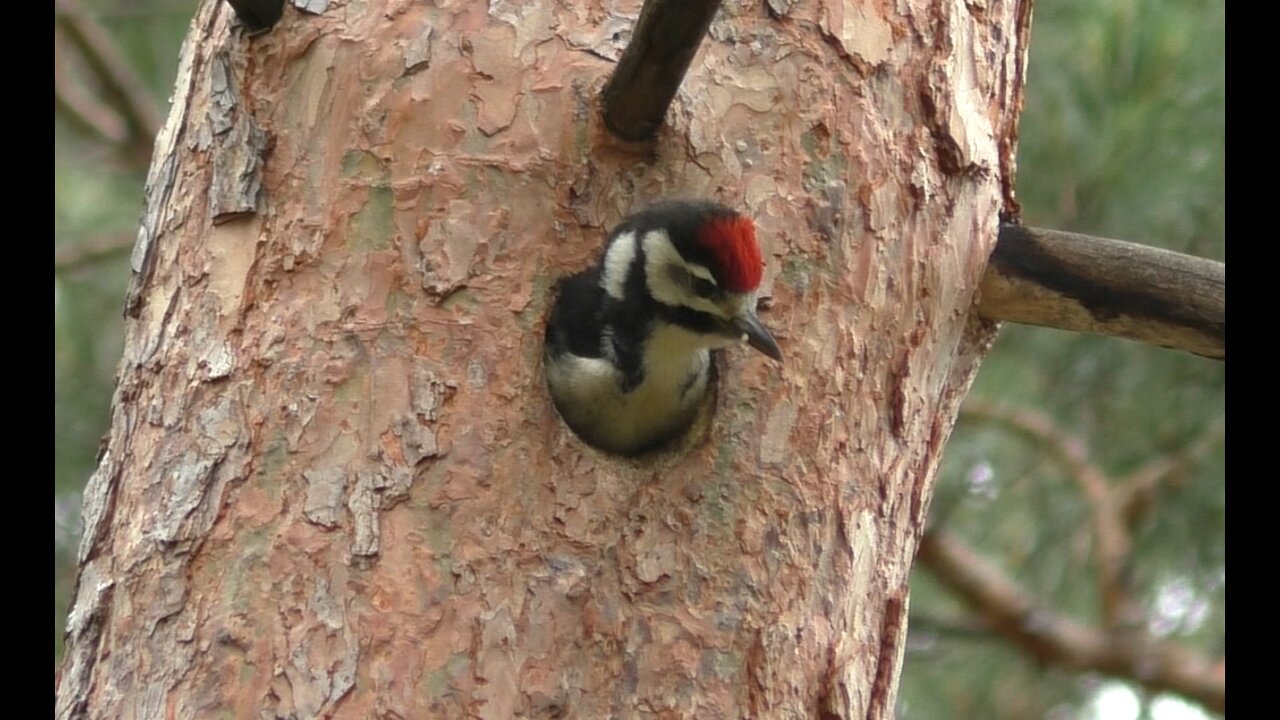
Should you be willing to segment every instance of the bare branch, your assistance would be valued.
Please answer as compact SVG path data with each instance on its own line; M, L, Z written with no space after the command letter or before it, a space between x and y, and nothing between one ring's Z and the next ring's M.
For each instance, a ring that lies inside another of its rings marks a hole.
M55 105L66 118L104 140L114 145L122 144L127 138L128 133L124 120L111 108L100 102L79 83L67 67L67 58L74 50L69 48L65 33L55 24L54 33L54 77Z
M1069 330L1118 336L1225 360L1225 264L1148 246L1057 231L1002 224L998 242L981 286L980 315L991 320L1004 320Z
M1104 618L1108 627L1116 627L1138 614L1132 603L1125 578L1133 543L1121 514L1122 505L1115 497L1109 481L1102 469L1091 461L1086 444L1059 427L1051 417L1035 410L1008 408L970 399L961 409L962 417L1000 424L1024 436L1045 449L1064 466L1071 478L1080 489L1089 508L1094 540L1094 557Z
M1092 670L1123 678L1152 689L1171 691L1195 700L1216 711L1225 713L1225 660L1211 661L1181 646L1151 637L1137 627L1122 633L1105 632L1053 612L988 561L948 533L934 529L923 536L917 560L976 611L998 633L1039 661L1075 669Z
M57 24L64 32L69 44L77 49L98 78L112 103L131 129L134 149L144 157L149 157L152 142L160 127L161 121L158 105L130 64L117 47L107 31L92 17L80 11L75 0L58 0Z
M1221 439L1223 430L1222 424L1215 424L1178 452L1154 458L1128 475L1114 489L1117 509L1127 526L1132 527L1150 506L1160 485L1211 451Z
M917 613L913 609L909 620L912 637L926 641L940 637L945 637L951 640L958 640L998 644L1003 644L1003 640L992 634L986 624L969 618L945 618Z
M127 253L132 247L134 243L134 238L128 235L114 235L100 238L93 241L74 245L55 251L55 272L68 272L89 264Z
M1070 434L1058 426L1054 419L1039 411L1023 408L1007 407L970 399L961 407L961 416L982 421L1000 424L1036 442L1049 451L1068 471L1090 501L1102 501L1108 493L1108 486L1103 471L1089 459L1089 451L1083 440Z
M636 24L633 36L603 92L604 116L605 124L613 133L626 140L637 141L650 138L657 132L689 66L722 0L646 0Z

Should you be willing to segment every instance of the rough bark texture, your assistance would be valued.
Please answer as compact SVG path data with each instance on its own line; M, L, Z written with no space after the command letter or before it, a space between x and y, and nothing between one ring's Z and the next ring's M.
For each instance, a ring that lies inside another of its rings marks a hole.
M1005 575L989 561L944 530L934 530L925 535L920 546L920 561L945 585L978 612L984 624L1044 665L1095 671L1122 678L1132 678L1151 689L1172 691L1197 701L1216 712L1225 714L1225 659L1213 661L1167 639L1154 638L1138 626L1101 629L1056 613Z
M614 146L600 124L597 101L639 3L391 2L289 5L272 32L248 38L225 2L204 1L184 51L171 117L158 140L127 306L129 330L107 448L86 492L82 568L58 694L58 717L570 717L891 718L907 614L907 581L942 447L991 331L970 316L1007 187L1030 11L1016 2L730 3L715 21L656 142L642 153ZM766 322L778 331L787 359L781 368L739 351L725 356L712 427L685 452L625 463L585 448L557 418L544 387L539 354L551 280L589 263L610 225L644 202L675 195L719 198L755 217L768 259Z

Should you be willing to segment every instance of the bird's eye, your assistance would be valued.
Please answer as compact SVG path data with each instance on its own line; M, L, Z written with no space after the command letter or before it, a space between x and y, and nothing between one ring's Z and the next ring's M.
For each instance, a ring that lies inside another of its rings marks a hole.
M703 298L710 298L715 294L717 289L714 283L704 278L698 277L694 277L693 284L693 289L696 295Z

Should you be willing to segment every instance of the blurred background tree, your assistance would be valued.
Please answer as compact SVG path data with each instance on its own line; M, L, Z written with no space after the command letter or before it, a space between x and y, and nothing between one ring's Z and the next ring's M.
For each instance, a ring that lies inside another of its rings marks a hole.
M1225 657L1225 364L1140 344L1009 325L986 362L949 446L932 510L932 529L971 550L1037 601L1044 611L1110 634L1129 632L1177 645L1212 660ZM1225 259L1225 3L1200 0L1043 0L1036 5L1026 103L1021 126L1018 189L1027 224L1142 242L1220 260ZM162 117L192 5L178 0L59 0L55 28L55 664L74 578L81 488L94 467L99 439L106 429L114 372L121 348L120 311L153 134ZM897 708L901 718L1084 718L1177 720L1204 717L1203 711L1176 696L1032 655L1004 638L948 585L939 569L924 561L913 581L911 631ZM1097 517L1108 512L1121 521L1122 536L1131 542L1110 583L1098 571ZM1107 600L1118 593L1125 607L1109 613ZM1089 497L1090 482L1111 494Z
M948 447L931 512L931 527L965 544L1037 600L1044 612L1072 619L1111 635L1137 630L1215 660L1225 658L1225 363L1120 340L1008 324L983 366ZM1194 0L1041 0L1035 7L1017 183L1026 224L1147 243L1225 261L1225 3ZM1169 720L1204 717L1202 710L1149 688L1039 660L1002 639L922 561L913 576L910 634L897 710L901 718L1100 718ZM1120 503L1125 489L1142 486L1122 519L1133 549L1122 559L1120 589L1131 606L1128 615L1108 620L1098 577L1097 514L1072 463L1056 457L1065 440L1114 493L1100 505ZM1039 434L1024 426L1028 419L1039 423Z

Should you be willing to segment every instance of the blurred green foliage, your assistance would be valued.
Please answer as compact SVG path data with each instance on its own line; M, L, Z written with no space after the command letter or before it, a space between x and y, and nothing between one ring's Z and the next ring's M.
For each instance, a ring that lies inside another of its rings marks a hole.
M1044 0L1035 6L1025 110L1022 117L1017 186L1026 224L1136 241L1224 261L1225 257L1225 3L1191 0ZM1216 658L1225 653L1225 364L1126 341L1011 325L1004 327L972 390L969 400L1046 412L1060 431L1080 439L1113 483L1158 457L1173 457L1188 447L1206 447L1161 485L1145 515L1135 524L1130 582L1149 631ZM990 422L963 417L947 447L930 521L958 535L1055 612L1096 626L1101 620L1088 507L1077 485L1043 447ZM924 570L916 570L912 588L912 629L899 694L899 716L905 719L952 718L1079 718L1104 679L1040 665L984 630L968 610Z
M1225 4L1191 0L1044 0L1036 5L1026 103L1021 125L1018 188L1028 224L1145 242L1224 260L1225 192ZM1209 436L1209 449L1164 484L1136 531L1131 585L1148 613L1147 627L1214 657L1225 652L1225 575L1224 364L1128 342L1009 325L1004 329L972 392L975 399L1049 413L1062 429L1086 442L1095 461L1114 479ZM55 113L55 656L59 654L78 541L80 488L93 470L99 439L106 429L114 370L121 348L120 312L146 169L135 154L124 153ZM1088 510L1077 488L1042 448L990 423L962 419L948 449L933 509L933 521L958 534L1056 611L1086 622L1098 622L1100 602L1092 579ZM898 699L902 718L1081 718L1101 679L1037 665L976 625L965 607L923 571L913 579L911 636ZM81 6L112 34L159 104L167 96L192 5L174 0L98 1ZM85 247L108 248L105 253L84 257Z

